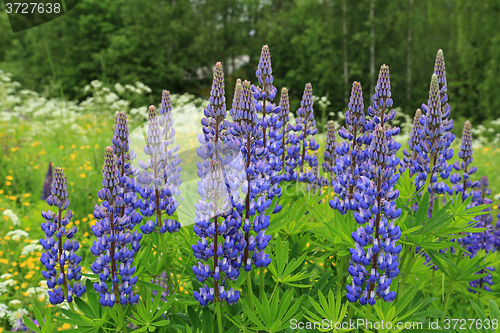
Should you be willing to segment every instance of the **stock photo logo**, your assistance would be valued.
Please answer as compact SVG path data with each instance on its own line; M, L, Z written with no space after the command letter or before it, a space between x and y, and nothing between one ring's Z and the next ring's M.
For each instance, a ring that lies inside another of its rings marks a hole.
M8 16L12 31L15 33L35 27L51 21L67 13L71 10L78 4L79 0L4 0L5 10Z

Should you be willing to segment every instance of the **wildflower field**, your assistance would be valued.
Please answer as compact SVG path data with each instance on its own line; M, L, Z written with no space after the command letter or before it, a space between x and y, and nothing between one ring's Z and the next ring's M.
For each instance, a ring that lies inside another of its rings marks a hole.
M45 98L36 92L25 90L6 73L0 70L0 164L0 331L146 332L498 332L500 223L497 215L500 191L500 151L495 131L466 122L457 132L453 122L453 100L448 101L444 54L438 50L434 68L429 68L429 97L415 113L414 119L404 119L392 99L389 67L382 64L371 100L363 100L362 82L353 82L348 110L330 120L314 116L327 107L326 100L313 95L313 85L306 82L299 110L290 110L287 87L274 87L270 51L266 44L263 48L254 77L237 80L234 96L225 95L223 63L215 64L209 100L163 92L160 104L132 109L131 100L152 91L145 84L105 86L94 80L84 90L92 96L81 102Z

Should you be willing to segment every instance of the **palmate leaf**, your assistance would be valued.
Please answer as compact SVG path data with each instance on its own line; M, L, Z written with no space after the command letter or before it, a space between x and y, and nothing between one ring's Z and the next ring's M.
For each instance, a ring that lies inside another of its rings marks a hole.
M290 327L290 320L302 317L304 310L298 310L305 296L301 296L299 299L294 299L293 294L293 290L288 289L281 297L279 292L273 296L271 303L267 297L263 297L262 304L254 294L255 311L249 308L245 301L243 305L244 312L257 327L259 330L263 330L266 332L278 332Z
M273 276L273 280L277 283L281 283L297 287L308 287L310 285L293 283L310 277L312 273L301 272L294 275L291 274L303 263L307 254L306 252L298 259L294 258L288 262L289 256L289 247L288 242L282 243L281 238L278 236L276 246L275 255L271 254L271 263L268 268Z
M318 291L317 299L319 300L319 304L314 298L310 297L309 296L309 300L314 308L316 310L317 314L305 308L304 309L308 315L304 315L309 321L314 322L321 322L326 319L330 322L334 322L334 323L343 321L347 311L348 306L347 302L341 305L340 299L340 295L335 296L331 288L328 293L328 302L322 292ZM327 329L319 329L319 331L324 332L328 332L333 331L329 328ZM347 331L349 330L340 330L334 329L333 332Z

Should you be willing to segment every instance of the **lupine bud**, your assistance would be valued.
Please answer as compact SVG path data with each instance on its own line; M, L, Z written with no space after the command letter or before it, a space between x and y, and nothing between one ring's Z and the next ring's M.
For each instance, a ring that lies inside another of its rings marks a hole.
M66 178L61 168L56 167L54 171L54 176L51 187L51 194L46 200L48 206L57 206L57 213L49 211L42 212L42 216L46 221L40 225L45 234L45 239L40 239L40 243L46 251L42 255L40 259L46 270L41 273L47 281L49 300L52 305L63 303L63 301L72 302L74 296L81 297L86 290L85 284L76 282L81 280L81 266L80 268L81 257L75 254L80 244L75 240L70 240L76 234L76 226L66 232L65 228L72 216L72 212L68 210L69 203ZM75 282L71 286L71 280ZM63 243L63 238L67 240ZM63 214L67 209L67 213Z

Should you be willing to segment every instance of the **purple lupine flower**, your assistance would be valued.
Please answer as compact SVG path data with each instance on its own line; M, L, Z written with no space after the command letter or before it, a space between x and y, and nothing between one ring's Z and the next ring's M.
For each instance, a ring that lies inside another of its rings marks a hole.
M238 78L236 82L232 104L232 107L229 112L232 118L233 118L235 114L238 107L241 96L242 88L241 79Z
M375 88L375 93L372 97L373 106L369 106L367 110L368 115L372 118L368 125L364 127L368 130L373 130L376 124L381 124L382 127L389 121L393 120L395 116L395 110L391 109L393 102L391 95L390 74L388 65L383 64L380 69L376 87Z
M416 183L417 191L421 189L426 178L422 178L423 173L422 165L425 165L425 157L422 156L422 151L420 145L420 132L422 131L423 127L420 122L421 116L422 118L421 110L417 109L414 119L413 124L408 142L409 150L403 149L404 158L401 162L400 173L404 173L408 168L410 177L412 177L416 174L418 175L415 181Z
M300 143L300 155L298 156L297 163L299 168L298 177L298 182L313 182L314 178L311 172L305 168L307 163L312 170L318 163L317 156L311 154L319 149L319 144L315 142L314 137L317 133L316 122L314 118L313 105L313 98L312 84L307 82L303 95L300 107L297 112L298 116L296 120L296 128L298 140Z
M53 180L53 173L52 162L49 162L47 172L44 181L43 187L41 200L46 200L51 194L51 188Z
M356 248L350 250L352 257L350 266L348 270L353 280L352 286L347 286L347 299L351 302L359 301L361 305L369 304L373 306L377 296L387 302L392 302L396 296L396 291L390 291L391 282L399 273L398 256L403 247L397 241L401 235L400 226L395 226L393 221L401 215L402 210L396 208L395 201L399 195L399 191L393 187L399 178L399 173L396 172L400 160L395 156L401 145L395 141L391 134L391 130L386 124L385 128L378 124L374 132L374 136L368 150L368 160L362 165L368 175L374 175L374 180L362 175L358 180L357 188L362 189L362 193L354 193L354 199L360 207L359 213L354 213L356 221L361 225L356 232L352 233Z
M123 191L117 194L119 196L123 199L125 204L120 209L120 218L125 215L131 217L126 221L130 224L122 226L131 230L142 221L142 216L136 212L134 206L136 205L137 201L135 190L136 183L133 177L137 176L137 169L133 167L131 161L135 159L136 155L134 151L130 149L130 144L129 131L126 113L118 110L115 114L115 127L114 136L112 140L114 153L115 154L119 172L119 179Z
M97 237L90 249L96 259L91 266L92 271L99 276L99 281L93 284L95 290L101 295L100 302L102 306L113 307L117 302L122 305L138 303L139 295L135 295L133 289L138 279L137 276L132 277L136 269L132 265L134 256L140 248L141 233L133 232L129 229L131 216L125 214L120 216L126 201L118 194L124 192L119 179L120 175L117 158L112 147L106 147L105 152L105 160L103 170L103 187L98 193L99 199L103 200L102 205L95 205L93 214L97 221L95 225L91 227L93 234ZM112 283L110 288L107 284Z
M255 101L252 97L251 87L249 81L243 81L242 95L238 109L234 118L235 122L231 128L232 135L239 140L239 146L245 162L246 179L248 186L244 206L240 205L237 206L238 213L243 217L243 210L245 215L243 226L243 230L245 234L245 245L243 263L247 272L251 270L252 266L259 267L265 267L269 265L270 261L270 257L264 250L270 239L270 235L265 235L265 231L268 227L270 223L270 216L264 213L271 206L271 200L264 195L268 190L270 186L269 175L271 168L266 160L269 154L267 147L263 145L262 137L263 133L255 107ZM257 235L250 236L251 227ZM252 227L250 224L250 217L254 217Z
M139 161L139 165L142 170L137 177L137 181L141 186L136 186L135 190L141 195L142 200L138 200L134 207L140 208L143 216L148 217L155 215L155 221L150 220L140 227L142 232L147 234L151 233L157 229L161 233L167 232L172 233L180 230L180 224L176 219L172 217L179 204L173 196L179 194L178 186L180 185L180 169L179 165L181 161L178 157L178 145L172 150L168 151L168 145L174 142L175 131L171 128L172 124L169 113L157 115L155 106L150 106L149 110L147 138L147 145L143 148L144 152L149 158L145 161Z
M486 228L485 231L478 233L469 233L465 238L461 238L461 242L466 248L470 252L470 256L476 256L478 251L483 250L488 254L496 251L495 245L497 238L493 224L492 225L493 219L491 213L480 215L474 219L477 221L476 228ZM476 273L479 274L487 273L487 276L469 282L469 286L486 290L491 292L491 287L494 283L493 277L491 272L495 271L495 267L488 267ZM472 204L477 205L490 205L493 201L486 196L491 195L491 191L489 188L489 182L487 177L483 176L480 182L480 189L474 192L478 192L479 199ZM484 211L491 212L492 210L491 206ZM477 291L469 289L472 292L476 293Z
M338 132L340 137L344 140L339 146L335 147L335 151L337 156L336 164L334 164L332 169L335 175L332 184L334 190L339 196L329 201L331 207L338 210L342 215L349 211L359 211L359 207L356 200L352 200L356 191L357 193L356 185L359 178L363 173L361 166L366 160L368 155L363 146L370 144L371 136L367 132L372 126L366 121L363 109L364 107L361 84L355 81L352 88L350 100L346 114L346 123L347 127L340 128Z
M234 186L239 185L226 178L220 160L215 159L210 161L208 171L200 167L198 174L202 173L198 189L200 200L195 204L196 212L194 231L202 239L192 246L195 257L199 260L198 265L193 265L193 271L199 282L204 282L208 279L212 279L214 286L208 294L204 293L206 287L194 292L194 297L204 306L213 301L226 301L230 304L235 303L239 297L239 292L226 286L227 279L234 281L239 277L245 243L244 236L239 229L241 225L241 219L234 209L230 198L227 192L227 185ZM213 257L213 270L206 263ZM236 295L236 299L228 297L234 294Z
M453 127L453 119L449 118L451 113L451 108L448 103L447 86L447 81L445 68L445 64L443 52L440 48L437 53L435 62L434 71L438 79L438 83L439 87L441 102L441 106L443 125L447 130L445 137L448 143L451 145L455 138L455 135L450 131Z
M278 121L281 122L281 145L282 151L281 162L283 163L282 172L282 180L287 181L296 180L297 178L296 170L297 166L297 161L300 151L300 143L296 134L296 128L293 124L289 123L290 119L290 110L288 88L282 88L280 102L280 111L278 115Z
M226 118L226 113L224 83L224 76L221 63L216 64L209 103L204 112L205 116L201 121L203 128L203 134L199 136L201 145L197 152L202 161L197 163L199 180L198 185L199 201L195 204L196 212L194 231L200 239L192 247L194 255L199 261L197 265L193 265L193 271L199 282L204 282L208 279L213 280L213 289L206 286L193 293L195 297L203 307L213 301L227 301L229 305L235 303L239 297L239 293L232 288L226 288L227 279L234 281L239 277L245 243L244 236L241 230L241 217L233 207L240 205L239 191L240 187L243 194L247 193L246 177L242 158L234 138L228 130L230 125ZM239 107L235 106L234 115ZM212 259L214 264L209 264Z
M258 86L252 86L253 96L255 100L255 108L258 113L262 113L261 126L263 131L262 142L262 147L267 147L268 151L267 161L270 168L262 177L269 177L270 185L268 191L261 193L271 200L276 196L280 197L282 193L278 186L283 178L280 172L283 166L283 162L280 157L283 151L280 129L282 125L280 121L280 106L277 106L272 102L277 93L277 89L273 85L273 77L272 72L271 57L268 46L263 45L256 75L258 82ZM277 203L273 210L273 213L281 212L282 206Z
M458 153L459 158L463 162L457 161L453 165L454 169L459 172L450 176L450 182L454 185L450 191L451 192L462 193L462 201L465 201L469 195L473 195L472 201L476 201L480 199L480 192L473 190L480 187L481 185L479 181L472 182L470 178L477 170L477 167L470 165L473 161L472 152L473 154L472 145L472 131L470 122L466 121L464 125L463 134L459 154Z
M51 195L46 199L47 205L57 207L57 211L53 212L49 210L47 212L43 211L41 216L47 221L41 224L41 228L45 234L45 238L40 239L40 243L45 250L40 259L46 270L41 273L47 281L47 285L49 289L49 300L52 305L59 304L65 301L72 302L74 296L81 297L86 290L85 285L79 282L82 276L80 263L82 258L76 254L80 244L73 238L77 230L76 226L66 230L68 224L73 215L72 211L68 209L70 203L68 196L66 178L61 168L56 167L54 171L54 177L51 188ZM72 285L70 281L75 281Z
M453 128L453 122L445 120L442 110L439 83L437 75L433 74L430 87L429 98L428 104L422 104L422 109L423 113L419 123L424 127L420 131L420 145L425 163L422 167L425 171L426 175L426 183L429 188L429 192L433 194L441 194L447 189L445 184L437 181L438 173L442 179L447 179L453 167L446 162L453 157L453 150L449 148L451 144L450 137L447 133Z
M312 182L308 183L306 187L307 191L314 195L317 194L321 195L321 192L322 194L321 188L324 184L324 180L320 173L320 168L319 164L316 164L311 170L311 175L314 179Z
M271 104L276 95L277 90L273 85L273 79L271 61L271 57L268 45L264 45L262 48L257 71L255 73L259 83L259 86L252 86L253 94L256 101L255 105L257 112L262 112L263 142L263 146L267 148L267 130L269 122L268 114L272 114L275 107ZM269 104L265 105L267 101Z
M336 143L335 122L331 120L327 124L326 142L325 146L325 150L323 154L323 158L324 162L322 164L322 169L326 176L324 182L330 186L331 186L332 182L334 178L334 169L336 165Z

